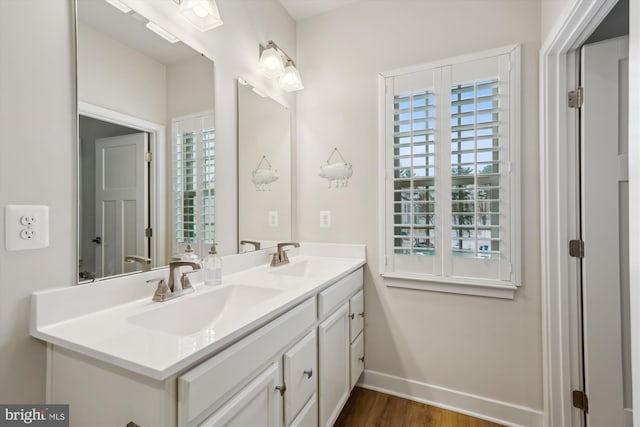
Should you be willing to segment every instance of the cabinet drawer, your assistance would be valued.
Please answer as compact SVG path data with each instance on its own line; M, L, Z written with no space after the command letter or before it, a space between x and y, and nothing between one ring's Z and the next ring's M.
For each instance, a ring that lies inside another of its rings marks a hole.
M324 317L340 304L347 299L361 288L363 284L363 268L358 269L318 294L318 315L321 320Z
M295 308L279 317L217 355L199 365L178 378L178 426L183 427L196 425L203 420L240 388L254 374L255 370L269 361L290 342L292 337L299 336L315 324L316 314L314 298L310 298Z
M281 422L280 414L281 410L279 393L275 388L278 383L279 372L278 365L274 363L261 373L246 386L240 392L203 422L199 427L241 427L254 426L277 427Z
M314 394L304 407L300 413L288 427L318 427L318 411L317 398L315 394Z
M287 388L284 395L285 399L284 405L285 425L289 425L290 423L301 410L305 404L315 392L317 388L317 343L315 330L308 334L283 355L284 381Z
M355 386L358 380L364 369L364 342L363 333L361 333L355 340L351 345L350 352L351 361L350 372L351 390Z
M350 315L349 313L350 321L350 342L353 342L363 329L364 323L364 305L363 292L361 289L358 293L351 298L349 303Z

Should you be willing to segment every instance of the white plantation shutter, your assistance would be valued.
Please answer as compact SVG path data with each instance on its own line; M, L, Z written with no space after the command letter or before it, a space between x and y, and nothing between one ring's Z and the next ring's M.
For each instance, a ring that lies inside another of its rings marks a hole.
M518 103L513 88L517 86L514 63L519 56L518 47L507 52L479 54L468 60L441 61L439 66L419 68L386 77L386 131L385 238L385 251L383 275L390 277L455 282L456 278L467 283L519 283L519 251L511 245L514 233L520 228L518 197L512 190L520 183L512 168L514 163L519 164L514 146L518 142L515 117Z
M214 187L215 177L215 132L213 126L213 113L206 113L173 120L172 125L173 140L175 141L174 152L174 242L178 244L191 244L197 253L204 253L207 244L213 243L215 227L215 191ZM174 245L173 252L178 252L184 249L184 245L180 248Z

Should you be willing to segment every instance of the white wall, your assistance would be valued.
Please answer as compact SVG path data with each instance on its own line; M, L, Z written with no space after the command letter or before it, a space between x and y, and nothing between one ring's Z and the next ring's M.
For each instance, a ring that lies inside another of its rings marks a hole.
M547 37L554 33L554 27L565 21L565 19L571 9L578 0L541 0L541 23L540 27L541 31L541 41L544 43Z
M76 264L75 87L72 0L1 0L0 5L0 181L0 224L4 224L4 206L11 203L46 204L50 206L51 244L47 249L8 253L0 243L0 403L44 403L45 365L45 345L27 335L30 294L36 290L75 283ZM268 93L276 90L262 81L257 70L258 44L273 39L289 52L295 52L295 24L276 0L217 0L225 25L206 33L199 33L177 14L177 5L170 1L127 0L129 4L182 38L214 60L216 65L216 97L215 102L219 165L217 169L217 218L220 225L221 253L236 251L236 77L243 76ZM25 153L29 154L28 163L21 160ZM4 225L0 238L4 242ZM286 101L293 102L293 97L285 97Z
M144 54L101 33L79 21L78 30L78 100L85 102L158 124L165 124L167 105L167 66Z
M2 225L0 251L0 403L44 402L45 345L28 336L28 317L31 292L39 289L73 283L75 276L75 143L75 101L71 2L67 0L2 0L0 4L0 165L0 221ZM50 246L45 249L7 253L4 244L4 206L14 204L44 204L50 206Z
M366 334L366 369L419 382L539 411L542 407L542 370L539 238L538 165L538 54L540 43L540 3L535 0L436 0L425 2L403 0L358 2L298 24L298 62L306 88L297 96L298 183L297 200L299 236L302 241L358 242L367 244L368 265L365 276ZM513 301L430 292L387 288L379 276L378 205L378 98L377 77L379 72L514 43L523 44L522 174L523 224L523 285ZM327 189L326 181L317 176L318 167L329 155L335 145L353 166L354 173L346 189ZM320 210L332 211L332 228L318 228Z

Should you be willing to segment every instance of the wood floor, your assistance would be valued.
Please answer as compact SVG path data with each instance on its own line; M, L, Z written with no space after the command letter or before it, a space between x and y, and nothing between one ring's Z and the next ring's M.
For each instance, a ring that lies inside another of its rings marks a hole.
M501 425L427 405L407 400L386 394L356 387L353 391L343 410L333 427L476 427L502 427Z

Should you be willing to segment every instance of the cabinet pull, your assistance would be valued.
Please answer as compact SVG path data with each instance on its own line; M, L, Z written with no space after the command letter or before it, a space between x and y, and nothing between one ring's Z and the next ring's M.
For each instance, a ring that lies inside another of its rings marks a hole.
M364 363L365 358L364 357L363 355L362 357L358 358L358 360Z
M359 316L364 318L364 312L361 312L358 314Z
M355 318L355 314L353 313L352 313L348 316L353 320Z
M306 370L302 373L309 379L313 376L313 370L311 369L310 370Z
M274 388L279 391L281 396L284 396L284 394L286 391L286 385L284 384L281 386L279 385Z

